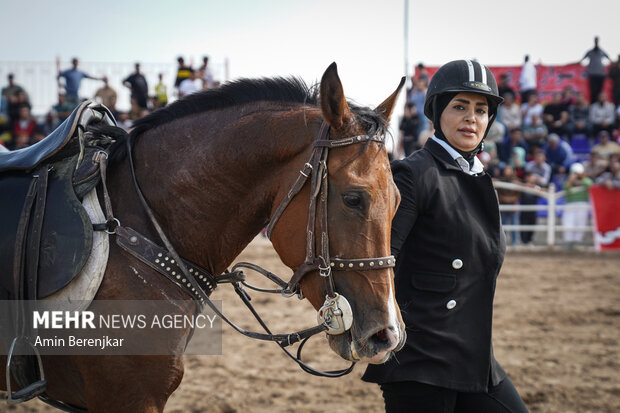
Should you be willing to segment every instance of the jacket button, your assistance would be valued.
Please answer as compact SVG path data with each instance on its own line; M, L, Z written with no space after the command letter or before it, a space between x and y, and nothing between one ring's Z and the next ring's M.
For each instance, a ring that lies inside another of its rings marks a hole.
M452 263L452 266L453 268L458 270L458 269L462 268L463 264L462 260L460 259L454 259Z
M455 300L451 300L447 302L446 307L446 308L450 310L454 308L456 306L456 302Z

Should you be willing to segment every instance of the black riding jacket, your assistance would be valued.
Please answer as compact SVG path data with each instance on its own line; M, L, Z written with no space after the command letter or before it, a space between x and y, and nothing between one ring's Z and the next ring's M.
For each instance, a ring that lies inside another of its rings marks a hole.
M424 147L405 159L392 164L393 176L403 198L392 223L392 254L397 257L395 272L396 295L407 330L407 339L404 348L383 365L368 365L362 380L379 383L406 381L416 381L460 391L477 392L486 391L490 382L495 385L504 379L506 374L494 358L491 340L493 302L496 280L505 254L505 238L501 226L497 197L490 176L486 173L474 176L463 172L453 158L434 139L429 139Z

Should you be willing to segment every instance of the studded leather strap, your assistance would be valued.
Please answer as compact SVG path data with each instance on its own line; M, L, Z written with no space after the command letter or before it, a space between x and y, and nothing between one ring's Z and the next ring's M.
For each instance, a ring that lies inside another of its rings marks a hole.
M348 259L332 258L330 264L333 270L354 270L358 271L371 270L390 268L395 266L395 258L392 256L385 256L387 257L355 259Z
M126 251L163 275L188 292L197 300L203 303L204 299L192 284L190 280L186 277L178 264L165 249L160 247L131 228L118 226L115 231L117 235L116 240L117 244ZM189 273L205 292L209 295L215 290L217 284L215 277L206 270L184 259L183 261Z

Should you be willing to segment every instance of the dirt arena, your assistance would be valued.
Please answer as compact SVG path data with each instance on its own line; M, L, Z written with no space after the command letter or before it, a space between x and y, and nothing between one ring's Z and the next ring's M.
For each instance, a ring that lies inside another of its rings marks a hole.
M495 306L494 344L496 357L507 371L532 412L576 413L589 412L620 412L620 254L597 254L590 252L511 252L507 256L497 287ZM378 387L360 381L365 366L359 364L351 375L337 379L317 378L304 373L273 344L250 340L225 326L223 341L223 356L187 356L185 377L180 387L172 396L165 411L171 413L200 412L230 413L237 412L379 412L383 411L383 403ZM253 301L276 332L288 332L315 324L315 313L307 302L253 293ZM258 237L238 259L259 264L279 274L290 273L280 262L267 241ZM316 338L305 349L305 360L328 370L347 366L328 350L324 338ZM213 298L222 300L225 313L246 327L254 327L244 309L231 288L225 286L214 294ZM0 403L0 411L23 412L55 412L36 400L21 406L10 407Z

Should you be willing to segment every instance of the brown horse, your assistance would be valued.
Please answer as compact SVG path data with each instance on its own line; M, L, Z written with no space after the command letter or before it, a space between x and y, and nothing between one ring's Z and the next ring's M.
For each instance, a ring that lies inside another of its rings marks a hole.
M361 135L385 137L388 120L402 85L374 110L348 104L334 63L323 74L318 92L295 79L242 80L187 97L138 121L132 134L136 178L148 203L179 255L215 274L221 274L272 218L314 150L312 145L325 122L329 127L329 140ZM331 148L326 168L329 184L327 192L327 222L330 256L356 258L390 256L390 224L399 202L399 193L392 180L387 153L382 141L369 140L363 144ZM47 393L51 398L96 412L162 412L169 396L180 384L183 374L183 357L178 356L50 356L42 358L48 384ZM362 271L351 269L334 273L334 290L349 300L354 322L346 333L328 336L331 348L344 359L377 363L384 362L405 340L404 326L395 300L392 268L384 268ZM96 296L96 300L185 300L184 313L193 314L197 310L186 292L111 242L109 259L103 282ZM310 183L306 183L282 213L271 235L272 244L283 262L294 271L305 262ZM152 240L160 241L130 181L130 165L127 157L120 157L108 170L108 186L114 213L123 225L137 230ZM325 284L318 270L312 270L300 280L302 292L317 310L325 303ZM187 332L170 338L171 342L186 343ZM6 389L4 367L0 377L0 388ZM6 357L0 357L1 366L6 365Z

